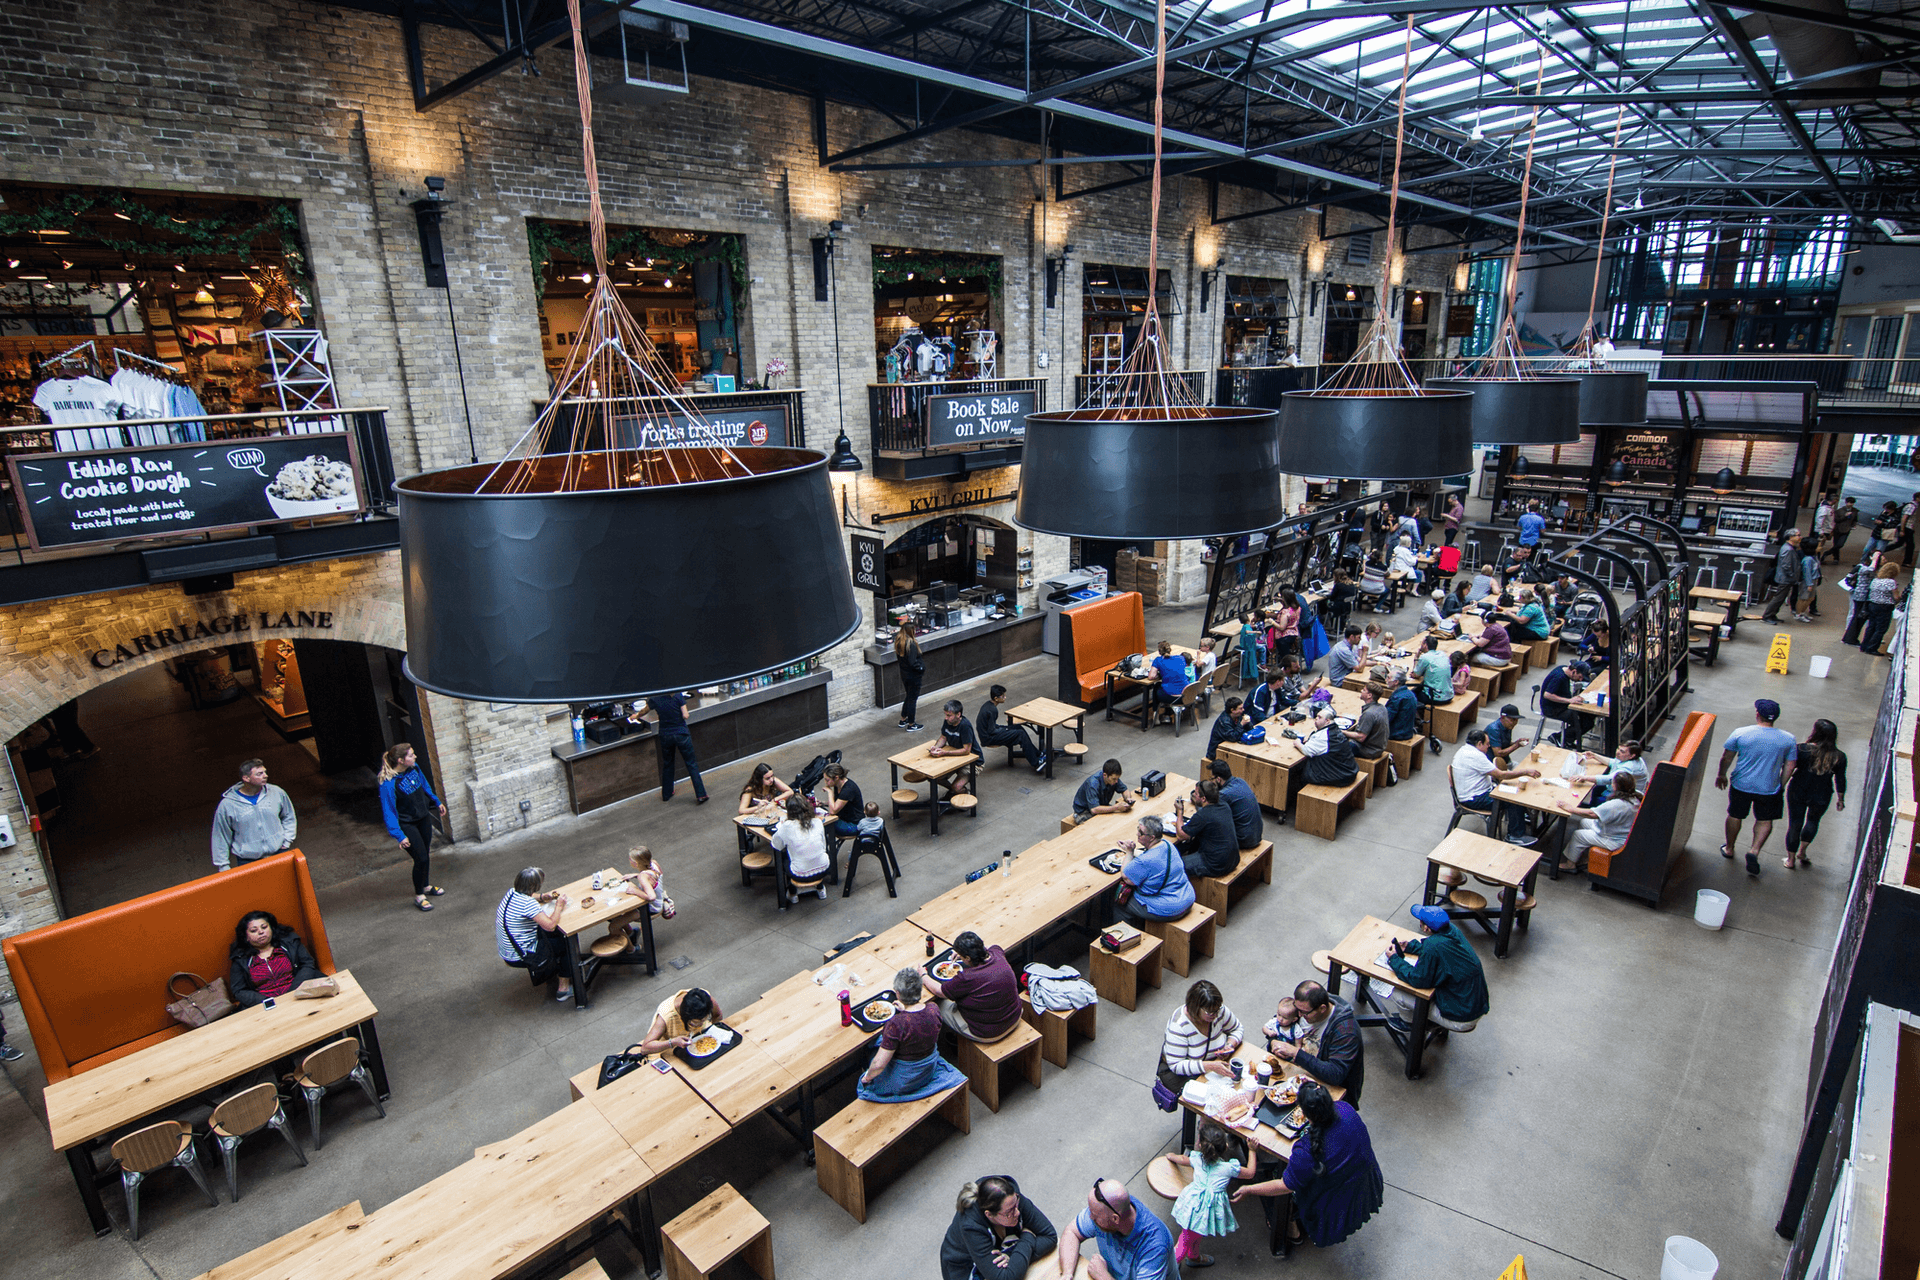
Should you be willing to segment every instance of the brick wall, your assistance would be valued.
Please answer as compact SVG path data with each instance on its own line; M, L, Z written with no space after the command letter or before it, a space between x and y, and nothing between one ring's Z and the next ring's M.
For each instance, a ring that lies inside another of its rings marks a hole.
M400 472L465 462L471 454L452 336L456 324L476 452L495 457L520 435L546 391L526 219L586 219L570 51L542 53L537 78L509 72L425 114L414 111L396 20L289 0L184 0L172 6L25 0L0 7L0 171L16 181L298 199L339 386L351 403L385 406ZM1004 268L1002 371L1048 379L1048 405L1066 407L1080 362L1081 264L1147 265L1147 200L1144 186L1066 202L1051 199L1042 170L1021 167L834 175L818 166L805 99L701 80L686 101L646 107L596 102L596 137L607 216L612 223L740 234L749 269L740 361L747 377L781 357L803 389L811 444L826 448L841 428L870 462L865 386L874 376L870 261L875 244L998 255ZM544 707L503 710L427 695L422 705L460 839L562 813L565 787L548 751ZM1298 297L1323 270L1317 215L1282 215L1211 227L1201 180L1168 180L1159 259L1172 273L1176 315L1165 318L1177 364L1204 368L1218 357L1220 304L1198 314L1199 268L1289 278ZM81 677L69 655L87 627L109 631L182 598L161 588L3 611L0 732L11 733ZM328 592L339 618L397 643L398 574L390 555L242 578L237 593ZM447 177L449 292L424 286L411 210L428 174ZM29 926L47 915L43 876L18 850L0 853L0 932ZM1032 157L1032 145L955 131L886 152L887 161ZM872 683L858 652L868 628L831 654L830 711L840 717L870 705ZM861 511L896 510L947 485L878 482L868 471L853 483ZM842 220L834 302L813 301L809 239ZM879 138L895 126L870 112L830 107L829 140L835 150ZM432 30L427 77L440 84L467 68L453 52L481 53L457 31ZM1044 260L1070 241L1076 248L1057 307L1044 307ZM1455 258L1411 255L1407 284L1444 287ZM1036 580L1066 567L1067 541L1034 535ZM1259 208L1267 196L1222 188L1221 213ZM1075 167L1070 188L1128 176L1118 168ZM968 479L1011 492L1017 474L1005 470ZM1319 352L1318 318L1299 325L1302 351ZM1179 549L1184 595L1199 549ZM1008 522L1010 503L977 510ZM1330 230L1361 215L1332 211Z

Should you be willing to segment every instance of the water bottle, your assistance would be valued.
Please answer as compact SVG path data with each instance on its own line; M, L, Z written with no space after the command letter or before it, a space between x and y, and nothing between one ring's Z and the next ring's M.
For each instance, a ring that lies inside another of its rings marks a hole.
M576 744L584 744L586 740L585 731L585 723L583 714L576 710L571 717L571 728L573 740Z
M1012 850L1005 850L1001 862L1001 874L1003 878L1011 878L1011 869L1014 856Z

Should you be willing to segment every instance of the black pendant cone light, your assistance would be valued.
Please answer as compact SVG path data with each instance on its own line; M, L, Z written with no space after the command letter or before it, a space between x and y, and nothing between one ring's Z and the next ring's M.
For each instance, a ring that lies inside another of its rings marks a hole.
M677 395L677 383L615 292L605 269L606 231L592 146L591 108L577 0L571 0L596 276L573 354L550 401L505 460L420 474L397 483L408 650L404 669L418 685L449 696L494 702L547 703L608 701L709 685L769 672L822 652L861 626L823 454L805 449L716 445L711 427ZM746 563L755 566L750 587L736 576ZM754 624L740 625L742 608L752 608Z
M1514 244L1508 269L1501 321L1490 351L1459 376L1427 380L1427 389L1468 391L1473 393L1471 430L1473 442L1483 445L1569 444L1580 439L1580 383L1569 377L1540 377L1523 358L1514 316L1539 112L1535 107L1529 126ZM1544 72L1544 54L1536 78L1536 95Z
M1437 479L1472 471L1472 392L1461 390L1424 390L1412 375L1389 328L1384 306L1376 306L1372 326L1351 360L1318 389L1284 393L1281 414L1281 467L1293 474L1373 480ZM1407 23L1393 181L1379 297L1383 301L1390 293L1413 24L1411 16Z
M1200 405L1167 356L1157 309L1157 239L1160 193L1163 98L1156 93L1147 304L1139 334L1120 371L1095 383L1090 407L1028 414L1014 524L1031 530L1064 536L1119 540L1168 540L1228 536L1273 528L1285 520L1277 416L1271 409ZM1165 0L1159 0L1157 18L1157 86L1163 88L1165 72Z

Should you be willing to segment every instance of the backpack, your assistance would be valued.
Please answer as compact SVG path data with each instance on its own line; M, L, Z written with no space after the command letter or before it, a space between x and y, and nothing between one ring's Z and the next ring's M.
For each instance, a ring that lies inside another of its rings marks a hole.
M794 792L803 795L809 793L822 782L826 766L840 763L843 753L837 749L825 755L817 755L792 781L791 785Z

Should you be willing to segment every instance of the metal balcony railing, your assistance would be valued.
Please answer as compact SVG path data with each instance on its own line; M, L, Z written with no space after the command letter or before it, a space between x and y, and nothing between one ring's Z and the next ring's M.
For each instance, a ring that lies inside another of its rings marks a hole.
M1008 378L868 384L872 447L876 456L920 453L930 448L926 408L930 396L973 395L1030 392L1034 397L1034 412L1045 411L1045 380L1036 378ZM984 441L981 447L997 448L1021 443L1018 439Z

